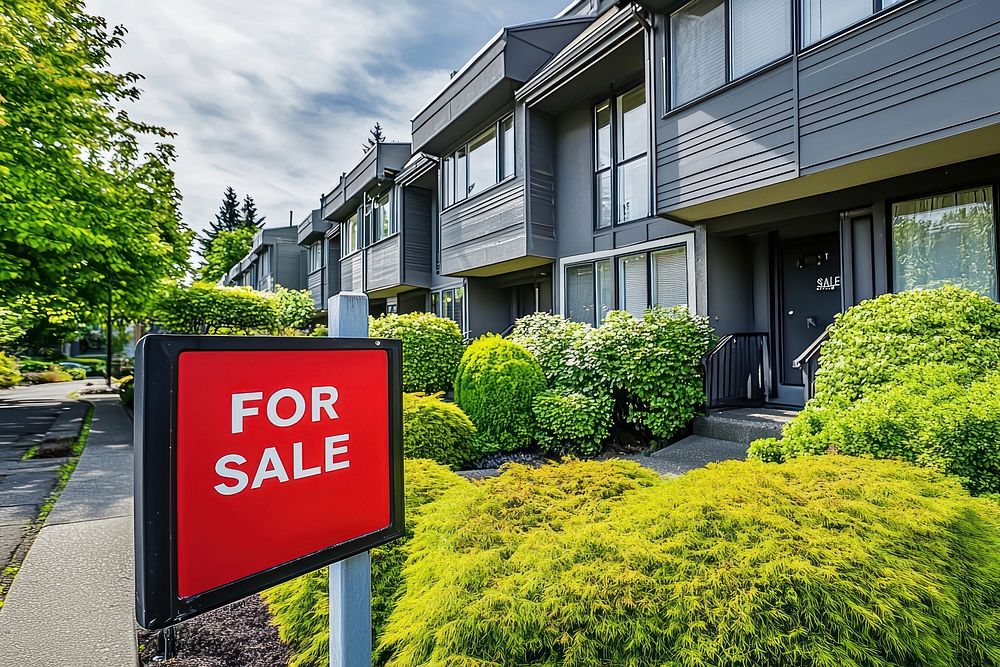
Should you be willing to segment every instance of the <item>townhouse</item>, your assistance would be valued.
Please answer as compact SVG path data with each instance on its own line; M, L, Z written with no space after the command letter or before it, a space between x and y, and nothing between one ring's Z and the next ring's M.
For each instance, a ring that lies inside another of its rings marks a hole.
M260 229L253 238L251 249L241 261L233 266L220 282L228 286L247 286L260 291L274 291L279 285L292 290L304 288L303 263L304 250L299 246L296 227L285 227Z
M684 305L709 318L723 340L705 366L711 406L767 401L795 406L808 395L819 342L835 314L863 299L887 292L956 282L997 298L997 194L1000 189L1000 3L992 0L579 0L555 18L500 30L413 118L411 144L378 144L324 198L298 235L323 264L317 302L338 289L368 292L374 313L429 310L456 320L468 336L505 331L523 314L547 310L596 325L613 308L640 315L647 307Z

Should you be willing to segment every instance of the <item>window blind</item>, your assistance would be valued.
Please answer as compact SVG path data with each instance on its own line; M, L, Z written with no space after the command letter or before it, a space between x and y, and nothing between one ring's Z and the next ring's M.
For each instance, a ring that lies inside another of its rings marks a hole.
M646 254L638 254L620 259L621 289L621 307L636 317L642 317L648 306L648 283Z
M732 60L732 78L738 78L786 55L791 52L791 4L786 0L731 0Z
M803 16L803 40L804 44L810 44L838 31L872 14L873 10L872 0L803 0L802 8Z
M671 17L671 34L673 101L674 107L689 101L726 83L726 24L724 0L698 0Z
M569 319L574 321L594 324L595 302L594 277L594 269L592 263L579 266L569 267L566 272L566 284L567 314Z
M682 246L657 252L652 254L653 285L653 304L661 307L688 306L688 280L686 248Z

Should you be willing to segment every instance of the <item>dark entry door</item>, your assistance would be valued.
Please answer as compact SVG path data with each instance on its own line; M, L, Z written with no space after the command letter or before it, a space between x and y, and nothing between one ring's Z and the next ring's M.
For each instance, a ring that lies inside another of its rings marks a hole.
M793 363L833 320L834 316L841 310L841 268L839 240L836 235L824 235L783 242L779 250L780 281L779 320L782 384L803 386L801 371L793 367Z

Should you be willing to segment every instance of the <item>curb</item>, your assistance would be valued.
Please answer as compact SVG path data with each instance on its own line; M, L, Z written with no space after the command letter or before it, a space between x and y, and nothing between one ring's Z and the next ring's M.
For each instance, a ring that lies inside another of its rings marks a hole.
M72 448L78 438L82 428L83 420L89 408L89 403L79 400L70 404L57 417L55 421L45 434L39 439L37 453L34 458L57 458L69 456L72 452Z

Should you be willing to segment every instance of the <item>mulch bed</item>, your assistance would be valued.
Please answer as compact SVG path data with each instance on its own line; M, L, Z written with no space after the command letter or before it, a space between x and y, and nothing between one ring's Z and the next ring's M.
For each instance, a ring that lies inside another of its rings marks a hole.
M157 634L139 629L137 637L141 665L163 667L268 667L288 664L291 655L288 647L280 640L277 629L271 623L271 617L261 598L255 595L177 625L174 629L176 656L168 661L153 661L157 656Z

